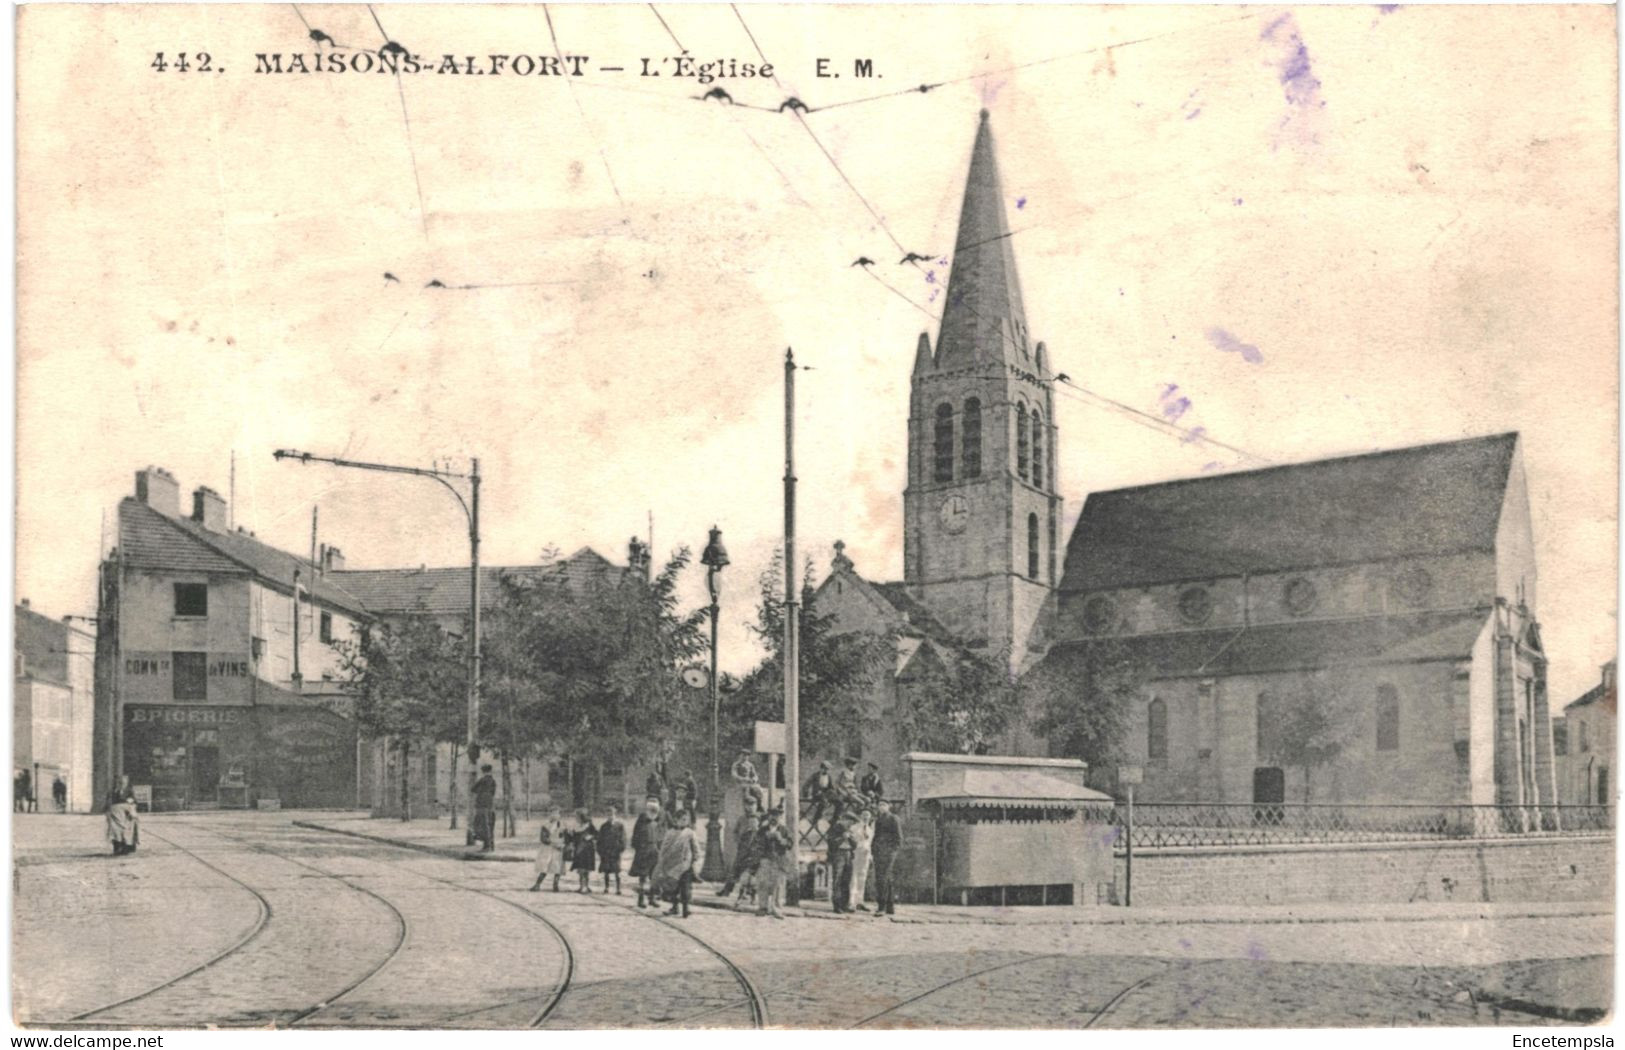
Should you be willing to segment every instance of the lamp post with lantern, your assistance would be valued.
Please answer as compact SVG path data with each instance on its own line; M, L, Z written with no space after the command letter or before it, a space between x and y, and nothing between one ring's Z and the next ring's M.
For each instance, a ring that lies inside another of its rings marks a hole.
M710 530L708 542L699 561L708 568L706 579L710 602L709 610L711 623L709 684L712 710L711 728L712 762L705 858L700 877L707 882L720 881L726 877L726 864L722 845L719 737L720 689L718 670L718 645L719 603L721 586L720 571L731 562L722 541L720 528L714 525Z

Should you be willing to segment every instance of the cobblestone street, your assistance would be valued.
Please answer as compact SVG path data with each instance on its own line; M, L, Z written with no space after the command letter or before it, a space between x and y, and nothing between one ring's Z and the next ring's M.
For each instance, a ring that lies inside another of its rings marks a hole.
M1609 1006L1613 943L1608 905L1484 909L1397 905L1368 914L1283 915L1281 909L1146 910L1061 908L1015 911L904 908L899 920L803 916L778 922L701 906L688 921L658 919L633 909L634 894L529 893L530 867L513 863L473 863L422 851L429 840L454 853L458 834L428 825L290 813L218 813L146 817L138 854L116 860L107 855L100 818L23 816L15 824L14 1004L18 1022L44 1026L156 1027L221 1026L414 1027L793 1026L1159 1027L1534 1024ZM418 850L294 824L299 819L417 842Z

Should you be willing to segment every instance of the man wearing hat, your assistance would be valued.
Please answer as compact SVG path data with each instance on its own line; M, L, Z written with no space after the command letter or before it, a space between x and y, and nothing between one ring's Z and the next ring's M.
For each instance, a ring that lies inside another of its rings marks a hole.
M882 781L877 764L870 761L867 765L867 770L860 783L860 791L868 800L870 804L877 802L883 795L884 791Z
M494 826L495 820L494 803L497 786L492 774L493 766L487 763L481 766L481 775L476 781L473 787L474 810L472 834L482 842L481 852L491 852L494 848Z
M815 805L811 823L815 828L825 812L834 808L835 800L835 785L830 771L832 766L828 760L821 760L818 769L803 788L802 797L804 801L813 801Z

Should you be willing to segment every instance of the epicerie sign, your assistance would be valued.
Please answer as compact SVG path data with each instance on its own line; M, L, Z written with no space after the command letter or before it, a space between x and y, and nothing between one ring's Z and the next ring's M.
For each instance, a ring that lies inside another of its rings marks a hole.
M217 725L238 723L243 712L233 709L188 708L182 707L130 707L126 709L128 721L132 723L156 723Z

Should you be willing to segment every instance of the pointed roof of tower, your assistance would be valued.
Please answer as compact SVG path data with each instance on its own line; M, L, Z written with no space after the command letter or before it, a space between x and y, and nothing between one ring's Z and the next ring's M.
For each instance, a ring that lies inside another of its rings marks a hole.
M937 368L964 367L979 360L1022 362L1031 355L1022 300L988 114L984 108L981 113L970 162L937 347Z

